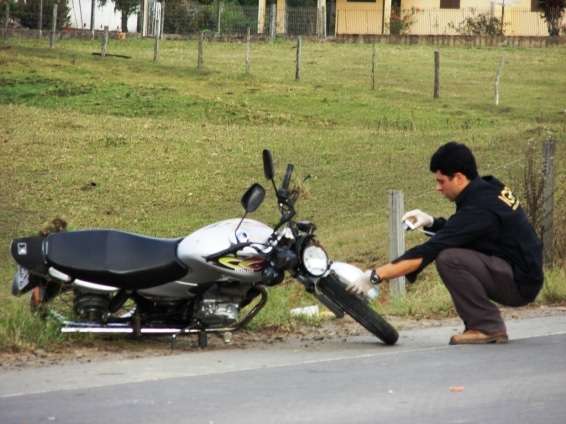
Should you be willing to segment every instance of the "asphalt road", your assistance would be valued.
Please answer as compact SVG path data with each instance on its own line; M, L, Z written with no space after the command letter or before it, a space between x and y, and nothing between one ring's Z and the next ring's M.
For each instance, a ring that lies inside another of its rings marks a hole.
M396 347L379 346L371 337L358 337L345 342L330 343L315 349L306 349L296 346L262 349L188 353L171 357L139 359L114 363L79 364L5 373L0 377L0 424L62 423L137 423L337 423L483 423L566 423L566 317L555 317L521 321L508 326L513 340L506 345L468 346L447 346L447 338L455 329L444 328L407 332Z

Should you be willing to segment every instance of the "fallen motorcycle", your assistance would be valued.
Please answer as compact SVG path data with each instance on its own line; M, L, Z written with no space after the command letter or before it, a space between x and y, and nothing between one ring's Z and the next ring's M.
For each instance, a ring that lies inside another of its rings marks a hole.
M267 287L276 286L289 274L339 318L347 314L387 345L396 344L398 332L370 306L366 299L346 291L347 284L362 274L360 268L341 262L331 262L315 236L316 226L311 222L295 220L295 205L300 193L289 187L294 167L289 163L280 188L276 186L271 151L263 150L263 164L265 176L273 185L280 213L279 223L273 228L246 217L262 204L266 190L258 183L253 184L242 197L241 203L245 211L242 218L225 220L208 225L183 238L171 239L154 238L120 231L102 229L61 232L12 240L11 253L18 266L12 285L12 293L17 296L33 290L33 305L48 309L54 299L66 292L72 299L72 320L53 310L50 314L60 321L62 333L97 333L170 334L173 338L182 334L198 334L199 346L206 347L209 333L223 334L227 341L233 332L245 326L266 304L268 297Z

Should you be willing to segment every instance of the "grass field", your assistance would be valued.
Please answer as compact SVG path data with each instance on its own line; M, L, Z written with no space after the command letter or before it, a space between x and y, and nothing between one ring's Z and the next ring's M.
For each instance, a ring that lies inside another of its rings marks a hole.
M45 345L57 338L38 339L36 327L43 325L25 311L26 300L13 300L8 296L13 265L7 252L10 238L36 232L42 223L58 215L66 217L72 228L109 227L163 237L178 237L216 220L241 215L240 196L253 181L263 182L261 150L271 148L281 173L287 161L294 163L300 176L312 175L298 209L301 217L318 223L319 237L333 257L366 266L387 260L387 190L404 190L406 210L418 207L436 215L449 215L454 207L435 193L428 167L429 156L441 143L454 139L470 144L476 154L482 174L494 174L521 193L524 156L528 143L540 144L548 135L557 138L557 199L565 192L566 92L566 48L529 49L441 48L441 98L432 99L433 47L378 45L377 89L370 90L371 45L305 42L303 52L302 81L294 81L294 43L284 41L252 44L251 75L244 74L244 45L240 43L208 43L205 48L205 72L196 72L196 42L187 41L163 41L160 63L154 65L151 40L111 41L109 53L129 55L131 59L92 56L100 49L98 41L63 40L51 51L43 41L13 39L0 52L0 247L0 304L0 347ZM431 267L424 275L424 283L413 286L406 301L378 305L385 312L421 316L453 313L448 296ZM273 301L255 325L289 324L288 307L311 302L296 284L273 289ZM549 295L540 301L561 302L566 298L564 273L559 270L549 273ZM278 219L272 194L253 217L272 224ZM506 57L501 84L502 102L494 106L493 84L500 57ZM423 241L419 234L406 237L409 245Z

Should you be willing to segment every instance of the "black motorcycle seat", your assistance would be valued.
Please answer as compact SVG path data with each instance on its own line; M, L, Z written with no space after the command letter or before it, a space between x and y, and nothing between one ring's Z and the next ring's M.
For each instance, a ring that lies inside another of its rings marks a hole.
M180 278L186 274L188 268L177 258L177 246L182 239L164 239L154 238L113 230L86 230L51 234L47 237L46 258L49 265L75 278L90 282L109 285L126 289L138 289L151 287L163 284Z

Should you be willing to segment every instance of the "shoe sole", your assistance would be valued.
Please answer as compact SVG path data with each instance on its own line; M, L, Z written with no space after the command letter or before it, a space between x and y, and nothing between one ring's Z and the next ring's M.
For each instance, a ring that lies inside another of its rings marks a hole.
M482 339L478 339L474 340L472 339L459 341L455 341L451 339L449 343L450 345L473 344L507 344L508 342L508 337L504 337L498 336L497 337Z

